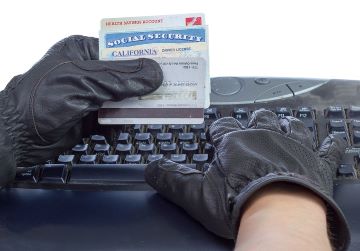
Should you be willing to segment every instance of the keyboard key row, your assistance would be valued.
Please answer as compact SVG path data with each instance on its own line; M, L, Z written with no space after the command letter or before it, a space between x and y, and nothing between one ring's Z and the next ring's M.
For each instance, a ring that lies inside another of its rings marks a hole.
M66 165L83 164L123 164L136 164L149 163L155 160L157 160L165 156L171 160L178 163L188 163L203 164L210 161L212 155L208 154L201 154L192 152L193 149L190 146L188 150L187 148L187 153L182 153L178 154L173 152L162 153L158 154L150 153L146 155L138 154L130 154L118 155L118 154L98 156L99 155L81 155L78 162L76 160L74 155L60 155L57 160L57 163Z

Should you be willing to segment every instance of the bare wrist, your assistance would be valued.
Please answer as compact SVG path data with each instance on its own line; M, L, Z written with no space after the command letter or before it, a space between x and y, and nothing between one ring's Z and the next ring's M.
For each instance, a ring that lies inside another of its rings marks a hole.
M306 189L299 186L285 183L276 183L265 187L250 199L246 205L241 220L238 234L236 250L252 250L257 248L261 249L260 244L268 250L296 250L304 250L309 247L313 250L331 250L327 233L326 210L324 202L314 194Z

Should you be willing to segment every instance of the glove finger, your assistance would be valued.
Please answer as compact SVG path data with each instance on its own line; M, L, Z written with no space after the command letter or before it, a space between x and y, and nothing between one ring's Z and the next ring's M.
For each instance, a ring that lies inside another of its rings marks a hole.
M224 117L213 122L210 126L208 132L210 139L216 147L221 141L221 140L225 134L236 131L240 130L244 130L245 128L239 121L231 117Z
M326 161L332 168L334 172L338 166L345 151L346 146L346 142L343 138L332 135L329 135L329 136L325 138L318 151L318 153L319 157Z
M283 132L280 127L279 120L276 114L268 110L263 109L259 109L259 110L254 111L251 116L248 124L248 128L257 129L263 129L275 131L280 133L284 133Z
M39 82L33 90L30 102L31 114L33 123L39 137L46 139L45 134L52 135L51 131L56 130L62 130L65 132L90 112L98 110L105 101L120 101L125 98L144 95L154 91L161 85L163 76L160 66L154 61L150 59L137 59L139 60L119 61L102 61L66 62L59 65L47 72L41 77ZM57 131L57 135L61 135L60 131Z
M62 55L70 60L99 60L99 41L97 38L78 35L74 35L68 37L61 40L50 48L46 54L46 56L61 53Z
M288 116L280 119L279 122L281 128L285 133L287 136L299 142L307 147L312 148L313 142L311 133L308 128L304 125L304 123L294 117Z
M114 92L115 98L121 98L145 95L154 91L161 85L163 78L162 71L158 63L153 60L143 58L143 59L120 61L99 61L95 60L89 61L73 61L73 64L80 69L81 74L86 74L86 72L95 73L92 80L97 86L102 85L105 87L110 83L112 85L116 84Z
M146 182L159 192L162 196L181 207L190 215L205 226L209 230L221 236L228 238L233 236L226 211L226 200L219 191L225 191L225 184L214 183L214 180L218 180L217 168L211 167L205 174L199 171L171 161L164 158L150 163L145 170L145 178ZM217 176L212 178L212 183L210 183L209 175Z

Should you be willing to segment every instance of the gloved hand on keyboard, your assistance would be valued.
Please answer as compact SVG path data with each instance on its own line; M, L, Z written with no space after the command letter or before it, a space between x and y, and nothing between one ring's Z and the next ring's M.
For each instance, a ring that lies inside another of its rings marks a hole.
M326 204L328 225L333 237L332 243L336 250L345 250L349 243L349 230L343 214L332 198L333 188L333 181L338 163L345 148L345 143L342 139L332 136L326 137L318 151L314 149L310 132L300 121L292 117L288 117L280 119L273 113L262 109L254 112L246 129L235 118L223 118L213 122L209 129L209 135L215 150L214 159L205 173L187 167L165 159L161 159L150 163L145 171L145 180L163 196L183 208L193 217L201 223L209 230L222 237L232 239L236 239L243 207L250 197L266 185L277 182L284 182L296 184L310 190L323 199Z
M90 112L95 111L106 101L119 101L128 97L144 95L153 91L159 87L162 82L163 75L160 67L155 61L148 59L143 59L127 61L98 61L98 39L81 36L71 36L57 43L48 51L44 57L27 72L14 78L0 94L0 187L5 184L15 176L15 166L28 166L40 163L52 158L81 141L82 135L82 119L87 116Z

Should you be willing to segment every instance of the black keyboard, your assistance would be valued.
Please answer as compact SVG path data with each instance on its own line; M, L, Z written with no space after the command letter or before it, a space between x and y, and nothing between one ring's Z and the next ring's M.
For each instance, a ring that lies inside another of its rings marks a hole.
M142 208L144 214L157 208L152 219L157 219L144 229L142 223L136 224L122 221L136 217L131 213L135 207L123 213L127 217L113 218L125 227L133 226L143 239L147 238L155 225L165 233L177 232L182 223L171 224L165 223L158 224L162 219L180 221L186 221L183 214L160 200L155 199L155 203L147 197L155 192L144 182L144 169L148 163L164 156L174 161L205 172L208 164L213 159L213 147L206 137L206 132L210 124L217 119L226 116L232 116L246 125L253 111L260 108L272 110L280 117L293 116L301 120L312 133L314 142L317 147L330 132L346 140L348 146L337 171L334 193L335 199L343 209L350 223L352 238L351 250L359 250L360 244L359 210L360 182L360 81L272 78L247 78L225 77L227 78L212 78L211 106L204 110L205 123L193 125L97 125L93 132L83 137L82 141L55 158L32 167L18 167L16 179L0 197L6 203L14 204L6 213L11 215L13 210L21 206L28 207L32 200L37 200L41 204L49 200L45 207L56 211L58 200L63 201L69 213L61 217L66 223L68 216L84 203L84 209L92 206L91 196L96 195L99 202L104 203L108 200L114 201L109 206L115 210L126 209L128 204L134 203ZM192 235L198 238L189 238L179 233L174 234L170 246L188 247L188 243L196 239L205 245L210 245L216 250L229 250L233 247L230 242L225 242L203 230L194 230ZM113 113L111 109L102 109L98 114L106 119ZM86 227L89 222L74 215L73 219ZM10 224L24 224L30 220L16 221L16 217L8 220ZM113 236L112 231L113 224L109 224L108 230L104 231L104 236ZM98 194L104 190L111 190L115 198L108 198L109 194ZM190 229L196 229L197 223L189 223ZM61 228L55 228L58 234L66 234ZM98 226L104 218L99 218L93 225ZM86 243L95 245L96 241L91 242L87 239ZM122 195L127 197L119 204ZM35 218L41 217L31 211ZM77 190L83 190L81 196ZM173 209L160 211L168 207ZM107 209L103 209L105 218ZM148 242L156 246L153 240ZM28 225L36 225L35 221ZM75 204L80 200L81 204ZM74 208L70 205L78 205ZM162 243L158 239L157 244Z
M84 138L75 146L52 160L33 167L19 168L14 185L19 187L46 188L115 189L128 185L140 185L144 183L144 167L150 162L160 158L166 157L174 161L202 171L206 170L207 164L213 159L213 148L206 138L206 133L210 124L217 119L226 116L232 116L246 126L253 111L260 108L272 110L280 117L293 116L301 120L312 133L314 142L317 146L329 133L336 134L347 141L348 147L338 168L337 176L338 180L353 181L358 181L358 173L360 166L360 101L356 95L360 87L359 83L354 82L315 80L271 79L263 78L257 79L223 78L215 78L213 82L212 105L204 111L205 122L201 124L182 125L176 124L160 124L109 126L99 126L94 134ZM245 90L248 85L252 87L251 92ZM238 102L233 102L234 96L238 95ZM226 93L227 84L231 92ZM259 94L253 92L257 87Z

